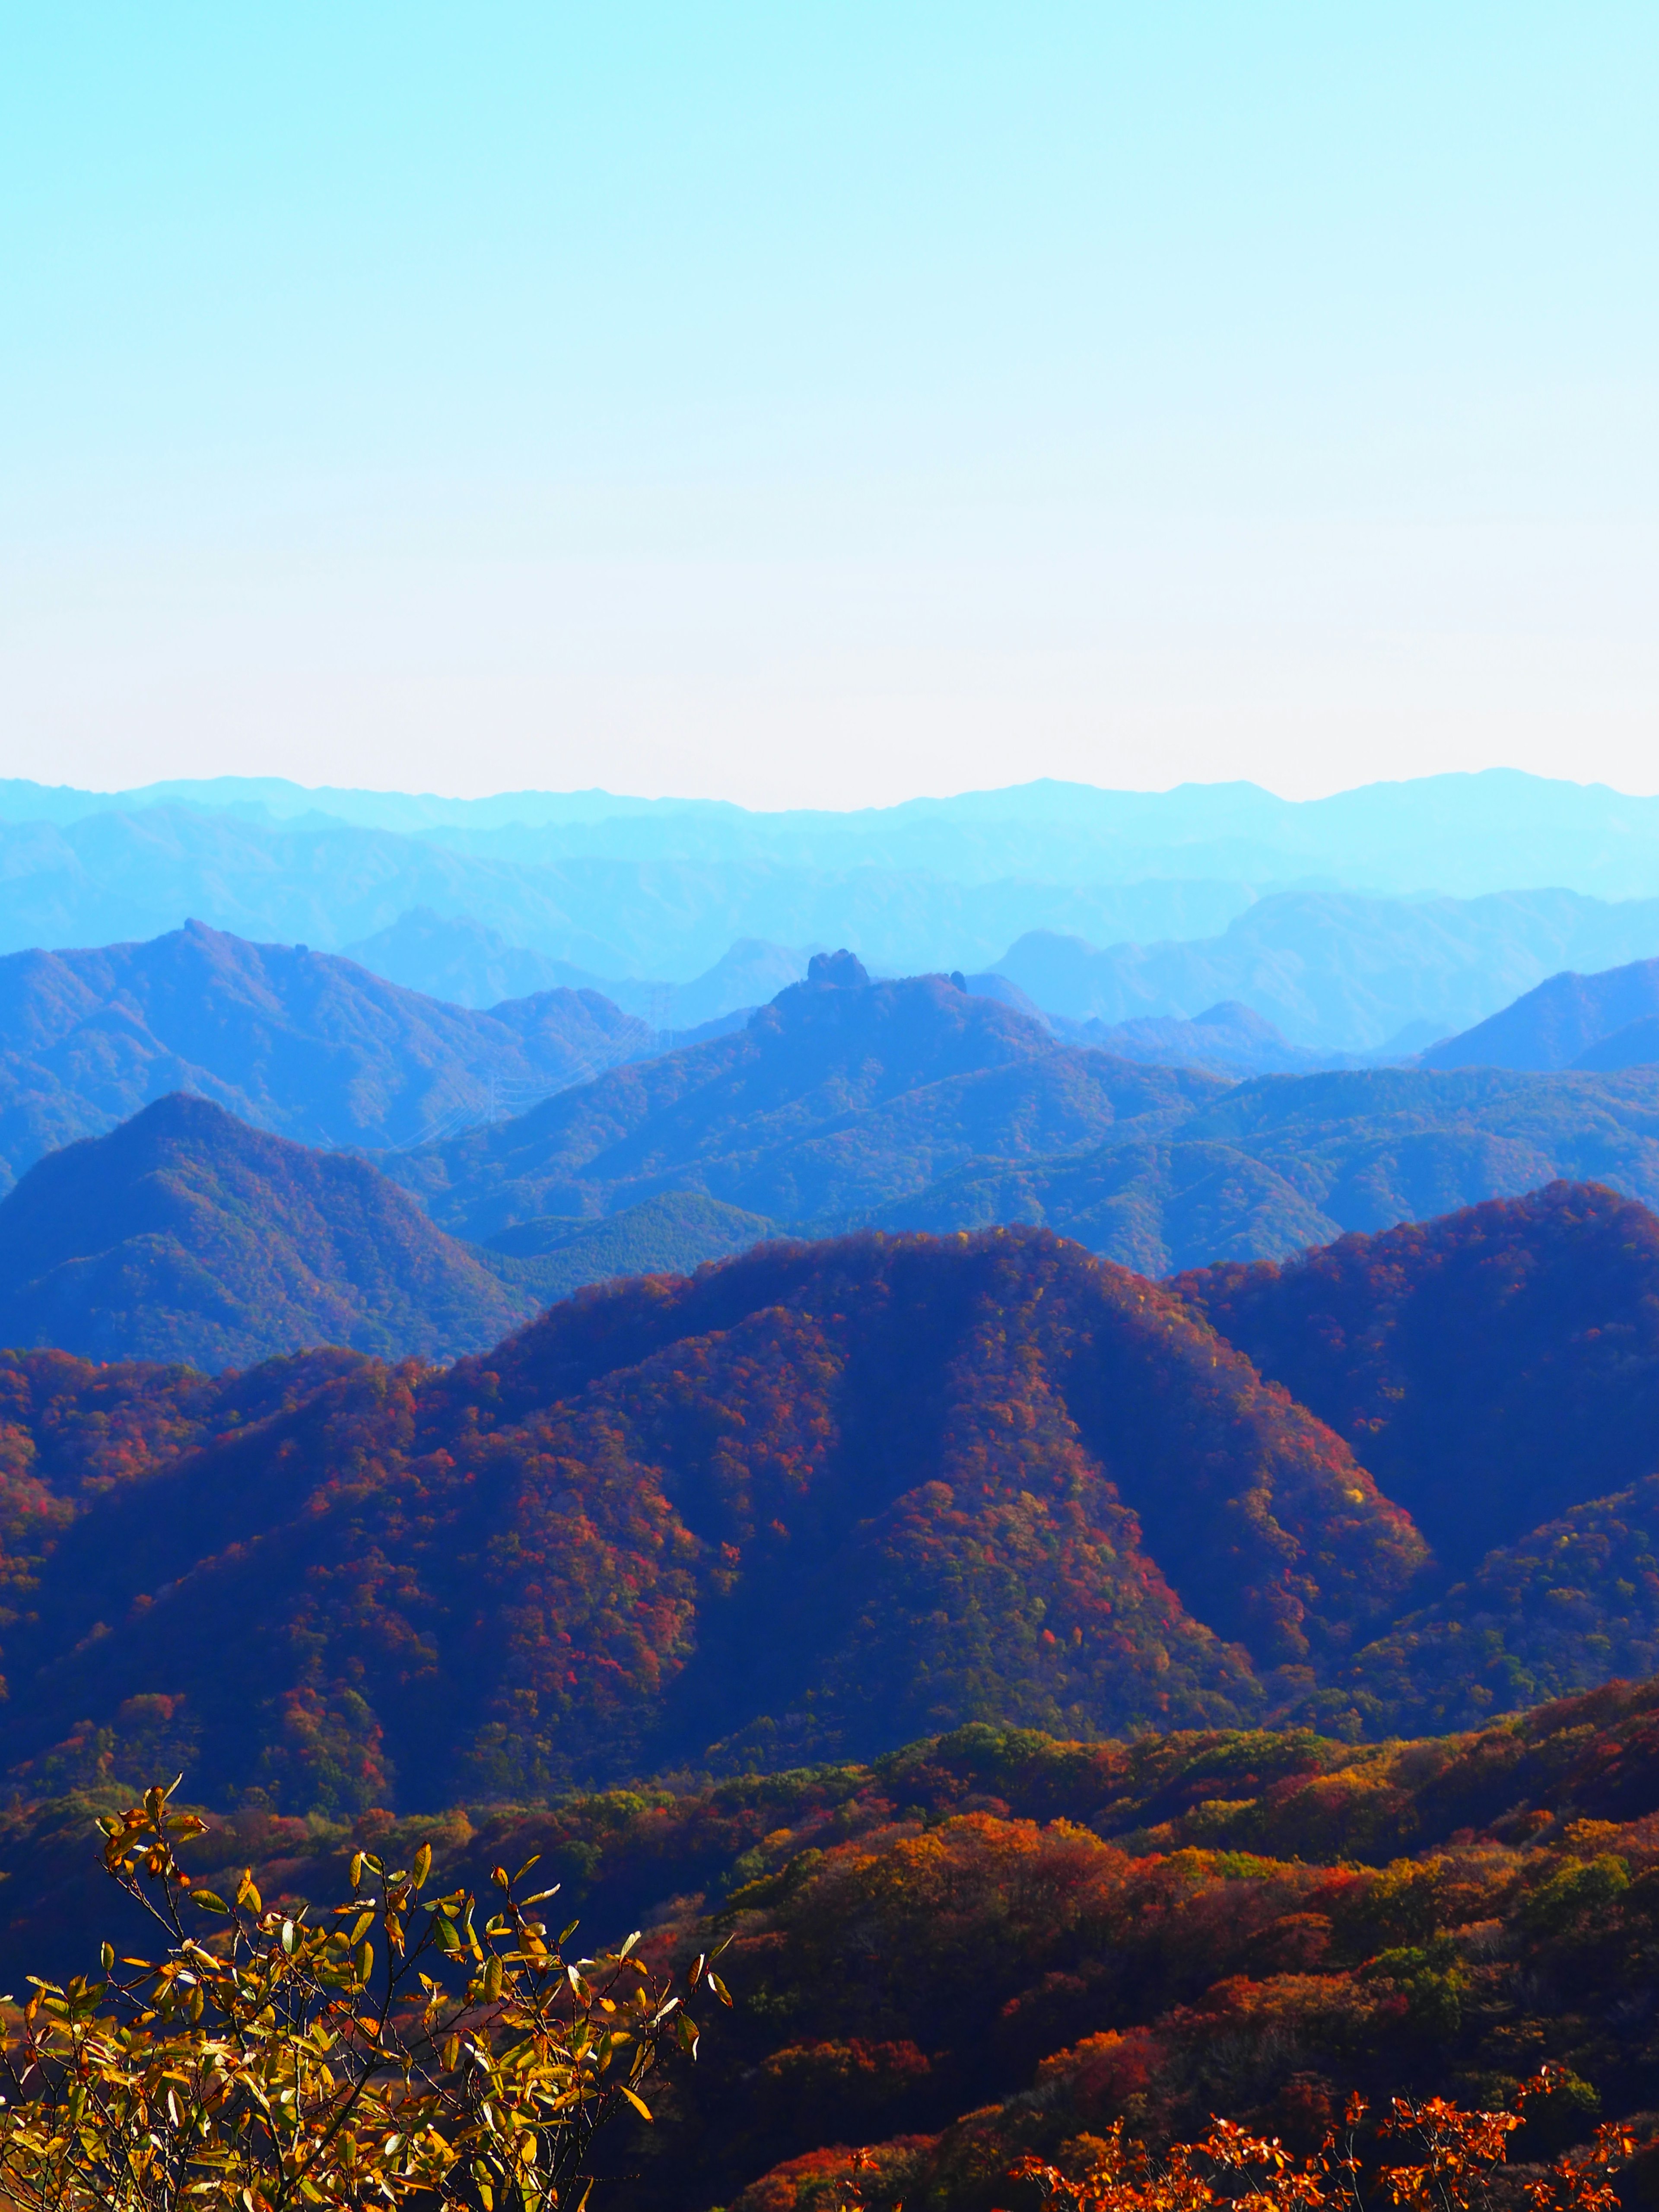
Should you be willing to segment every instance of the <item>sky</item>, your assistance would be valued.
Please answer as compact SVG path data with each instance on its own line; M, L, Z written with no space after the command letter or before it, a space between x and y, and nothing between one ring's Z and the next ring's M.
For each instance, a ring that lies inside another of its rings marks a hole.
M847 806L1054 775L1138 789L1242 776L1300 797L1386 777L1500 764L1659 792L1659 142L1650 126L1659 18L1650 3L1030 4L565 4L93 5L63 0L0 25L0 773L110 788L167 776L236 773L463 794L534 786Z

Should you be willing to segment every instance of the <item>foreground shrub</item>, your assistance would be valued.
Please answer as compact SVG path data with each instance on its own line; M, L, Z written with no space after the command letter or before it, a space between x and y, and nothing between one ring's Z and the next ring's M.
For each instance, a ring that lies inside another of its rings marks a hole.
M157 1786L138 1805L102 1819L105 1868L162 1933L156 1956L119 1958L106 1942L99 1978L76 1977L61 1988L31 1976L34 1992L0 2038L7 2097L0 2118L0 2198L37 2212L302 2212L302 2207L396 2207L410 2197L472 2212L526 2212L587 2201L586 2155L598 2130L619 2112L651 2118L643 2090L665 2045L695 2057L698 2034L679 1995L632 1954L635 1937L597 1959L569 1960L538 1913L555 1891L520 1893L534 1859L512 1876L497 1866L491 1908L464 1889L422 1900L433 1863L428 1843L400 1870L362 1850L350 1863L349 1897L325 1911L268 1910L249 1872L231 1897L191 1885L173 1846L205 1829ZM723 1984L700 1958L687 1978L726 2002Z

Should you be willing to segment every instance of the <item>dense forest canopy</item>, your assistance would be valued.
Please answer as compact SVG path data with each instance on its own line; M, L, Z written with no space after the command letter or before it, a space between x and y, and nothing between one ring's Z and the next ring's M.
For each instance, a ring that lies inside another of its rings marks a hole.
M428 1845L434 1890L488 1889L492 1868L530 1862L592 1952L641 1927L647 1967L665 1978L730 1938L720 1964L736 2009L705 2020L699 2063L653 2084L655 2124L606 2146L613 2200L642 2212L736 2203L746 2212L800 2212L848 2201L888 2212L901 2201L969 2212L1038 2201L1009 2190L1008 2169L1029 2153L1082 2171L1117 2120L1157 2148L1223 2113L1305 2152L1356 2091L1382 2107L1401 2093L1499 2105L1544 2063L1560 2069L1510 2151L1525 2168L1618 2118L1650 2136L1659 1945L1659 1688L1617 1686L1460 1735L1356 1747L1300 1730L1203 1729L1092 1744L979 1723L856 1763L396 1817L375 1808L343 1821L281 1816L253 1796L179 1849L194 1880L234 1896L245 1874L279 1913L334 1895L354 1848L404 1867ZM107 1787L0 1814L0 1972L66 1975L86 1960L88 1929L139 1938L84 1844L93 1813L121 1802ZM1655 2179L1650 2152L1632 2178L1642 2204Z

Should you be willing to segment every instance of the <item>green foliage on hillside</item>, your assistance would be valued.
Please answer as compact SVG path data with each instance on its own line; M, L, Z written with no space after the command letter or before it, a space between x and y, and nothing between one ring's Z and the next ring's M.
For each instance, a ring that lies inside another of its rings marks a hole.
M93 1358L180 1361L207 1370L246 1364L309 1345L337 1344L386 1356L449 1356L489 1343L537 1308L532 1288L504 1283L432 1224L404 1193L358 1158L319 1152L248 1127L207 1101L176 1095L156 1103L105 1138L88 1139L40 1160L0 1204L0 1343L51 1346Z

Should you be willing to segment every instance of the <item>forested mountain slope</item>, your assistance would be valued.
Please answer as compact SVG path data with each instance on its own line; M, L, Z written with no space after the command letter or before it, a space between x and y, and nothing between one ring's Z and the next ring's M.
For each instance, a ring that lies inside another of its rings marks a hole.
M0 1188L52 1147L103 1131L167 1091L194 1090L252 1122L314 1145L402 1144L454 1117L484 1119L494 1091L504 1104L553 1091L653 1046L650 1030L594 993L551 990L479 1013L403 990L349 961L300 946L254 945L192 922L151 941L82 951L20 952L0 958Z
M927 1189L874 1210L867 1218L884 1227L945 1231L1016 1219L1046 1224L1122 1263L1156 1275L1225 1259L1283 1259L1350 1231L1373 1231L1493 1198L1518 1195L1562 1177L1602 1182L1650 1205L1659 1205L1659 1066L1608 1074L1390 1069L1259 1079L1241 1084L1152 1133L1127 1125L1103 1144L1060 1158L973 1162Z
M144 1443L122 1434L126 1395L199 1407L220 1386L82 1367L57 1353L9 1354L1 1369L18 1474L7 1546L12 1573L38 1577L39 1596L5 1636L0 1765L44 1776L82 1723L122 1735L133 1697L169 1699L169 1756L216 1790L258 1781L284 1803L450 1801L714 1758L725 1765L885 1747L922 1726L993 1716L1088 1731L1252 1715L1316 1680L1398 1613L1426 1559L1423 1541L1328 1429L1261 1381L1178 1298L1035 1231L970 1240L878 1240L766 1248L685 1280L647 1279L569 1300L487 1357L436 1371L337 1357L334 1381L283 1387L280 1365L249 1380L283 1404L204 1444L163 1419Z
M1492 1547L1602 1492L1659 1472L1659 1222L1647 1208L1599 1187L1558 1182L1522 1199L1488 1202L1442 1218L1341 1241L1283 1264L1224 1265L1178 1275L1170 1284L1269 1376L1343 1436L1388 1493L1407 1507L1448 1565L1470 1567Z
M89 1741L123 1759L138 1696L167 1700L165 1758L222 1790L258 1783L284 1805L450 1801L712 1762L720 1768L872 1752L919 1728L988 1717L1086 1734L1300 1714L1350 1735L1507 1709L1659 1663L1659 1459L1651 1414L1651 1220L1593 1191L1518 1211L1483 1258L1466 1224L1443 1225L1444 1277L1487 1269L1446 1456L1418 1478L1409 1442L1438 1401L1383 1375L1378 1403L1400 1407L1400 1456L1343 1380L1330 1396L1352 1443L1258 1371L1206 1322L1231 1278L1177 1295L1035 1231L767 1246L682 1280L660 1276L580 1294L490 1352L441 1371L337 1355L320 1389L313 1364L221 1382L79 1367L59 1353L10 1354L11 1569L40 1593L6 1634L0 1761L28 1790L76 1771ZM1336 1254L1343 1334L1415 1341L1387 1268L1350 1279ZM281 1404L210 1441L153 1409L246 1386ZM1469 1448L1470 1512L1448 1503L1458 1445L1486 1419L1499 1443L1485 1460ZM1373 1477L1367 1453L1420 1508L1421 1523ZM149 1442L125 1436L127 1393L149 1412ZM1551 1449L1577 1419L1583 1448Z
M519 1118L385 1163L449 1229L478 1238L539 1215L607 1213L665 1189L696 1189L741 1208L789 1223L854 1216L929 1182L978 1153L1040 1153L1085 1144L1130 1125L1158 1129L1185 1110L1222 1096L1224 1083L1195 1070L1152 1069L1060 1044L1041 1023L935 975L877 984L845 953L816 959L808 980L782 992L738 1032L604 1076Z
M149 1107L106 1137L83 1139L36 1163L0 1204L0 1344L55 1347L94 1359L181 1361L207 1370L243 1366L310 1345L343 1345L388 1356L446 1357L486 1346L538 1310L533 1290L505 1283L432 1224L408 1196L361 1158L317 1152L252 1128L205 1100L174 1094Z

